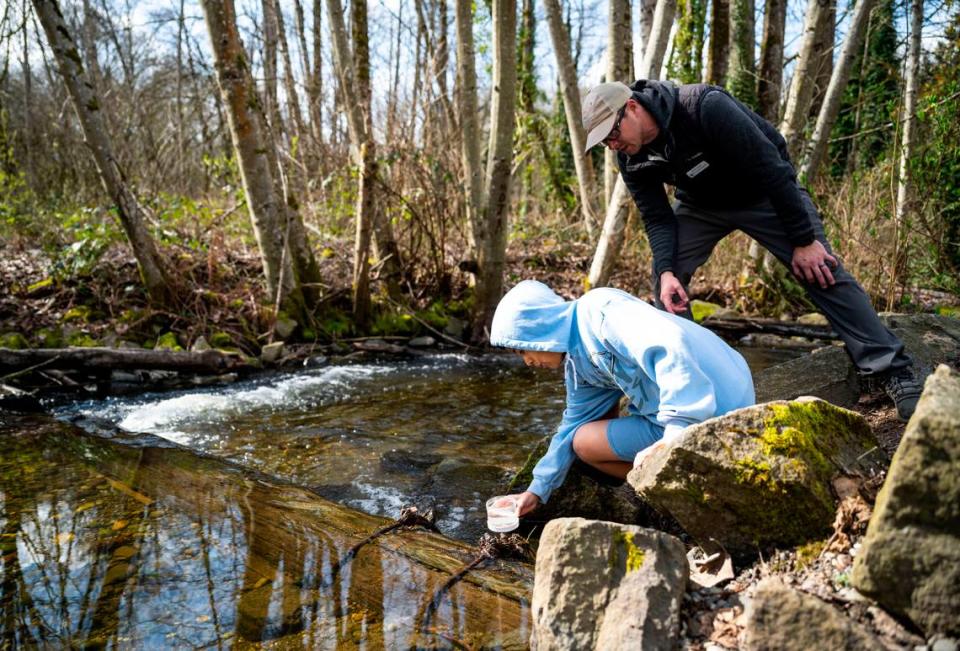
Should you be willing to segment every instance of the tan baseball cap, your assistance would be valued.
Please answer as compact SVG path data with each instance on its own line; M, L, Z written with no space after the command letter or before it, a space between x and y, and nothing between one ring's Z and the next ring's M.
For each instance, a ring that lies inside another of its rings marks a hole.
M587 134L585 151L589 151L593 147L605 139L612 129L618 112L626 103L633 93L628 86L620 82L606 82L593 87L584 99L582 105L582 121Z

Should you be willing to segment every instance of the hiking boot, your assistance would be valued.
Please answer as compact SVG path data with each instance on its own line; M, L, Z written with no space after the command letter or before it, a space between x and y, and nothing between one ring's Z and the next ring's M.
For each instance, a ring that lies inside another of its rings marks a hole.
M882 385L885 392L895 403L899 419L904 422L908 421L914 412L923 388L922 382L917 380L910 368L890 375L882 381Z

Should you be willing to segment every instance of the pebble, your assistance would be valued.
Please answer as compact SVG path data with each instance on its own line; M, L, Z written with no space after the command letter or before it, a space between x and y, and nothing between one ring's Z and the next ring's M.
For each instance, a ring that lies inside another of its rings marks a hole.
M940 638L933 642L930 647L931 651L957 651L958 649L957 641L949 638Z

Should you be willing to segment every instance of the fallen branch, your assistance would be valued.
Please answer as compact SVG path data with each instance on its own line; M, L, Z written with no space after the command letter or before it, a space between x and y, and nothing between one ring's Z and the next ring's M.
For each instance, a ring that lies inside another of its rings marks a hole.
M759 332L789 337L794 336L823 340L834 340L839 339L839 335L828 326L821 326L807 325L769 319L759 319L707 318L700 324L711 330L738 337L746 334Z
M111 371L115 370L155 369L219 374L244 368L250 368L250 364L241 357L212 350L200 352L134 349L89 348L39 349L15 350L0 348L0 371L17 372L41 367L46 368Z

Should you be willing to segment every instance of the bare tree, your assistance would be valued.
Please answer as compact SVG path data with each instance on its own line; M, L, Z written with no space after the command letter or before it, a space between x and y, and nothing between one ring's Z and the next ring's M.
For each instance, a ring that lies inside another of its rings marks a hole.
M786 17L786 0L766 0L760 58L759 74L757 84L758 113L771 122L776 123L778 119L783 71L784 36Z
M649 41L653 23L656 4L656 0L639 0L638 11L638 30L634 33L633 46L633 75L634 79L640 78L639 73L642 67L644 54L646 45Z
M804 21L803 34L797 61L794 69L784 115L780 125L780 130L786 141L791 158L796 161L810 109L814 91L815 74L820 56L816 46L820 36L817 30L822 22L822 14L827 13L832 0L808 0Z
M502 293L510 201L509 196L512 157L517 78L516 57L516 0L493 0L493 66L490 132L485 179L483 208L479 225L476 229L482 236L479 242L473 320L473 339L478 342L484 338Z
M297 256L291 254L289 243L299 240L306 246L306 237L302 232L302 223L291 215L284 201L277 174L276 154L269 134L237 28L235 8L232 0L202 0L203 7L214 56L216 74L228 118L233 145L238 163L253 227L259 248L269 295L279 309L301 324L308 322L309 318L299 276L294 265Z
M483 197L483 180L480 156L480 127L477 120L478 114L477 80L473 32L472 0L456 0L455 11L455 20L457 36L457 100L459 117L461 158L466 189L466 203L468 245L467 258L472 259L478 254L477 250L482 240L481 220Z
M637 72L638 78L658 79L660 76L666 51L669 43L671 30L676 13L677 4L675 0L657 0L650 36L644 52L643 66Z
M136 258L144 284L151 299L161 304L170 302L173 294L166 264L146 226L146 214L127 184L126 175L115 157L99 99L85 73L79 52L56 0L32 0L34 8L52 50L81 126L87 144L92 152L101 181L108 195L117 207L119 219Z
M816 178L820 164L826 152L829 134L838 114L843 93L849 80L851 69L864 36L870 13L875 0L857 0L841 53L833 72L817 122L807 148L807 154L801 167L800 174L808 184L812 184Z
M723 86L726 82L730 43L729 32L730 22L730 0L712 0L710 14L710 33L707 66L705 76L705 81L711 84Z
M569 33L566 26L563 22L559 0L544 0L554 52L557 62L558 73L568 131L578 183L581 213L585 229L591 241L595 238L598 226L597 209L595 204L596 188L596 180L591 160L585 151L586 135L582 122L581 105L577 72L571 53Z
M631 45L632 45L630 0L608 0L608 28L606 81L630 82L632 64ZM607 149L604 153L604 195L605 203L609 202L618 173L615 151Z
M916 134L916 120L915 115L918 103L918 82L921 52L921 47L923 12L923 0L911 0L910 9L910 34L906 66L903 111L903 133L901 143L895 212L895 228L893 266L895 282L891 282L886 304L892 307L895 300L894 292L896 287L901 285L905 271L905 238L908 220L911 211L912 177L910 166L910 160L914 152L914 142Z
M756 65L754 57L755 33L754 0L732 0L731 25L727 86L731 93L747 105L756 106L757 102L756 91L757 86Z

